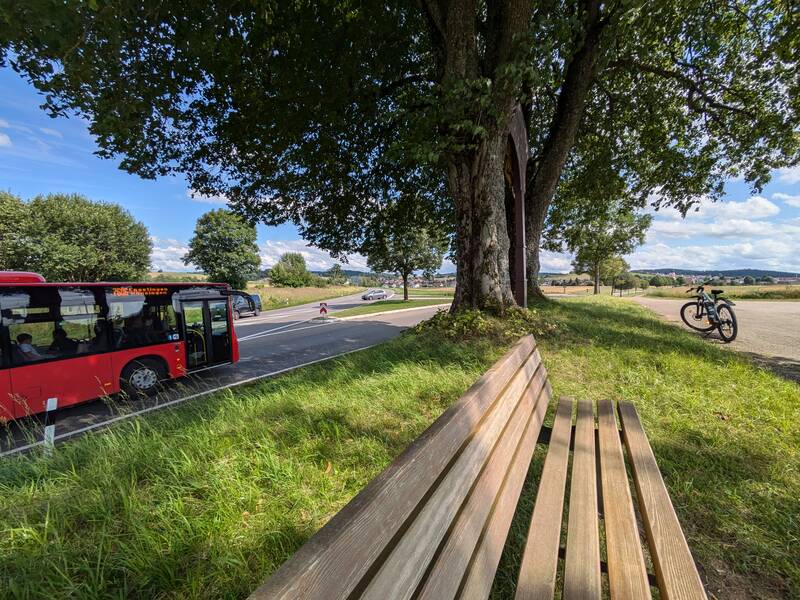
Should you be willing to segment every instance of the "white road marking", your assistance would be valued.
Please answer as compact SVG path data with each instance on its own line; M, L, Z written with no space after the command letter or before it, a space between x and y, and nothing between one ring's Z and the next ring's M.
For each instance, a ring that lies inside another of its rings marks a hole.
M272 332L274 332L305 323L309 321L308 318L307 320L299 321L294 322L264 331L249 335L240 337L237 336L239 341L244 341L258 337L260 337Z
M325 323L303 327L301 327L287 331L277 331L274 329L267 332L256 334L243 338L239 338L239 342L245 341L249 341L266 337L288 333L293 333L299 331L320 327L334 323L336 321L331 321ZM291 325L297 325L305 323L310 321L304 321L304 322L293 324ZM279 330L284 328L275 328Z
M146 408L139 411L122 415L68 432L54 436L54 441L65 439L122 421L132 417L139 416L150 412L179 404L183 402L201 397L227 389L285 373L304 367L372 348L380 344L372 344L370 345L295 365L214 388L193 394L164 403ZM40 441L0 453L0 457L12 455L41 445L44 442Z

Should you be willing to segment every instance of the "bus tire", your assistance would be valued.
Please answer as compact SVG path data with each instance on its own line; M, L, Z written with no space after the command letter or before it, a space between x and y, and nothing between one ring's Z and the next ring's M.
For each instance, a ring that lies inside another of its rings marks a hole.
M159 361L153 359L144 358L134 360L126 365L121 374L121 389L131 398L140 398L154 396L158 390L160 382L165 379L166 375L164 367Z

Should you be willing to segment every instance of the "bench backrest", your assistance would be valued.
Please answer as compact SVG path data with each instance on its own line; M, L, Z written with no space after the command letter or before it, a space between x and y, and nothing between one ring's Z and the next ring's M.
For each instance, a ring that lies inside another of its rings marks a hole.
M250 596L255 599L278 598L329 599L359 597L375 599L485 597L489 592L551 395L551 389L533 337L527 335L507 353L399 457L355 497Z

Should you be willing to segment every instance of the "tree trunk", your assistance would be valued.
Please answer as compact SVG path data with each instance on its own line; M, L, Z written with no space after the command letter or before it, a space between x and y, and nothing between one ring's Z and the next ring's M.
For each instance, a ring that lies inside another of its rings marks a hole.
M514 303L509 273L509 241L505 210L505 182L503 168L506 146L507 131L503 129L495 132L482 142L478 150L473 153L458 156L451 160L448 169L448 182L456 209L456 256L457 268L455 296L453 306L454 311L466 308L497 309Z
M409 274L404 272L402 275L403 279L403 291L404 301L408 301L409 299L408 288L408 280Z
M600 52L600 38L605 24L600 15L600 0L584 0L584 21L583 40L567 65L554 116L538 162L529 161L526 195L527 279L530 296L543 296L537 284L540 265L539 251L546 216L565 163L574 144L580 122L583 115L586 101L595 77L597 60Z
M594 266L594 292L593 290L594 295L600 295L600 264L598 261Z

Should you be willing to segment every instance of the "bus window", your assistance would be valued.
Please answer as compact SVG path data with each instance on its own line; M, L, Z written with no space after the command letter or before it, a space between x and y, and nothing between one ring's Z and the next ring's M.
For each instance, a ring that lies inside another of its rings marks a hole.
M3 311L3 321L7 328L10 342L12 364L18 365L58 358L64 358L97 352L104 349L96 344L98 327L102 324L101 308L96 302L91 290L76 288L65 288L44 287L40 288L19 288L5 292L0 299Z
M113 288L105 295L109 309L109 321L112 327L112 338L116 349L126 349L179 340L176 318L171 296L167 288L150 288L157 292L163 289L163 293L145 294L137 293L137 288Z

